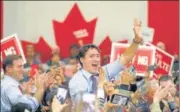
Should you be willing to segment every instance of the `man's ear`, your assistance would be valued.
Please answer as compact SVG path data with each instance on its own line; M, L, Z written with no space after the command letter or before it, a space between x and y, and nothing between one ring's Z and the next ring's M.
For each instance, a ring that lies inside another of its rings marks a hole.
M12 66L7 66L6 68L6 72L9 71L7 72L12 71Z

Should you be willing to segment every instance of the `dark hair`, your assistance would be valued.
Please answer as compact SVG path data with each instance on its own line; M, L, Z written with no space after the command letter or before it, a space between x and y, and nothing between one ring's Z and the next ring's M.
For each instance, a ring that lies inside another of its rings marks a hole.
M17 103L17 104L12 106L11 111L12 112L25 112L25 110L29 110L27 111L32 112L32 108L27 104L23 103Z
M100 54L100 50L96 45L92 44L86 44L88 45L84 45L84 46L80 48L78 56L78 59L81 65L82 66L83 66L81 60L80 62L80 58L81 58L85 57L86 53L89 49L96 49Z
M6 67L8 66L12 66L13 65L13 61L16 60L21 59L23 57L20 55L13 55L15 54L11 55L6 56L6 57L3 61L3 69L5 73L6 71Z
M77 63L78 61L78 57L76 56L70 56L67 63L69 64L71 60L76 60Z
M70 47L70 49L74 48L79 49L79 46L76 44L72 44Z
M164 75L160 77L159 80L159 86L161 81L166 81L171 80L172 82L172 77L168 75Z

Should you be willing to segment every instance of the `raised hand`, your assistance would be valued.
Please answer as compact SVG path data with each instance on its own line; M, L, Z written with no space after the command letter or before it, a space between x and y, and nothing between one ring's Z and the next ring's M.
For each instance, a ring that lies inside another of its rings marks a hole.
M67 103L61 104L60 103L55 95L52 102L52 106L51 104L52 108L52 112L62 112L63 109L69 105Z
M105 83L104 84L104 88L105 94L110 96L117 92L117 90L115 90L114 86L115 88L115 84L111 83L112 82L107 82Z
M134 78L128 71L123 71L121 75L121 84L124 84L129 85L132 81L133 83Z
M168 96L168 87L163 88L160 86L156 91L154 95L153 100L154 102L158 102L167 96Z
M142 22L136 18L134 20L134 27L133 31L134 29L135 38L134 38L136 42L138 42L142 43L143 41L143 40L141 36L141 26Z
M105 73L102 67L100 68L99 69L99 75L98 84L98 88L103 88L104 83L108 82L107 81Z

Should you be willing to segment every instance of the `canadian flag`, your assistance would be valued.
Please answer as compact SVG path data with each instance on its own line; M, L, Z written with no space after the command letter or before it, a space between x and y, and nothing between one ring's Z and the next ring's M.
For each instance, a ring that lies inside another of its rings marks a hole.
M41 51L45 58L47 59L47 48L56 44L61 48L61 54L63 59L69 55L69 47L72 43L76 43L80 45L89 43L93 43L99 46L106 46L100 49L105 50L112 44L105 45L101 42L109 43L105 40L107 39L113 42L117 42L122 40L126 40L131 41L133 37L133 20L135 17L139 18L142 22L144 26L148 26L155 29L155 33L154 38L151 39L154 45L159 41L166 43L167 51L172 54L178 53L178 11L178 1L1 1L1 10L2 14L1 23L2 32L1 38L17 33L19 38L22 42L23 47L28 43L34 44L39 51Z

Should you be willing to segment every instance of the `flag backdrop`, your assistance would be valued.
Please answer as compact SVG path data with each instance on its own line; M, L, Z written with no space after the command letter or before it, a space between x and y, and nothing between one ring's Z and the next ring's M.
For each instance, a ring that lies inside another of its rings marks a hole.
M72 43L76 43L80 45L89 43L93 43L101 47L103 55L109 55L110 51L108 53L106 49L110 49L111 42L117 42L127 40L129 43L133 37L133 20L135 16L141 19L144 25L155 28L155 33L153 41L153 44L155 44L159 41L166 43L167 51L171 54L178 53L178 19L178 1L112 1L5 1L1 2L1 21L1 37L5 37L14 34L12 33L17 33L22 42L23 48L28 44L35 45L35 49L43 55L43 61L45 61L51 56L46 53L51 51L50 46L57 44L61 49L61 55L63 59L69 55L69 47Z

